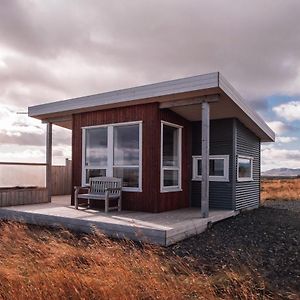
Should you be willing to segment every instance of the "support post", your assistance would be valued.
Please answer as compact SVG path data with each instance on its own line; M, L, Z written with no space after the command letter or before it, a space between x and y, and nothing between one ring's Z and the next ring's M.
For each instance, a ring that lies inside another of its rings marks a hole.
M52 123L48 122L47 124L46 137L46 179L46 187L48 191L48 201L51 202L52 188L51 189L52 183L52 174L51 176L52 170Z
M210 131L210 110L209 103L207 102L203 102L202 105L202 171L201 194L201 214L203 218L207 218L209 215L209 153Z

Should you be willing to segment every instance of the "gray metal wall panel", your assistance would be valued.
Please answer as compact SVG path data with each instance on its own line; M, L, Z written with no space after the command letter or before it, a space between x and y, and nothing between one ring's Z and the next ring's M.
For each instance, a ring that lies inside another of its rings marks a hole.
M210 182L210 197L209 195L210 208L229 209L233 209L233 190L232 186L233 172L233 151L234 147L233 142L233 129L234 119L224 119L220 120L212 120L210 123L210 155L229 155L229 182ZM201 155L201 122L192 122L192 155ZM192 181L191 187L191 206L200 206L201 202L201 181Z
M241 209L253 207L259 205L260 197L260 141L258 137L247 128L243 124L237 120L236 123L236 155L240 155L251 156L254 158L253 165L253 181L245 182L236 182L236 204L235 209Z

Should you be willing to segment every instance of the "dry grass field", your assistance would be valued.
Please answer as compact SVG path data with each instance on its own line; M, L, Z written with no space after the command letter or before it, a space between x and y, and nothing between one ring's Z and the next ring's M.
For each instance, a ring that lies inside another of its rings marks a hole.
M97 232L92 235L75 235L66 230L52 229L15 223L0 222L0 299L44 299L200 299L299 299L299 291L297 282L300 275L298 268L299 262L298 250L300 245L299 213L288 210L263 207L256 210L245 212L236 217L220 222L202 234L181 242L167 249L148 245L139 245L131 242L111 240ZM284 200L299 199L300 179L293 180L265 180L262 184L262 199Z
M15 223L2 223L0 230L0 299L148 299L264 299L270 298L265 289L264 281L252 270L245 269L237 271L227 269L211 276L192 269L186 261L175 255L166 255L163 248L148 246L141 246L128 242L112 241L98 234L87 236L74 236L69 231L57 230L48 231L39 227L29 227Z
M263 202L267 200L300 200L300 178L296 178L294 179L266 179L262 180L261 199L262 203Z

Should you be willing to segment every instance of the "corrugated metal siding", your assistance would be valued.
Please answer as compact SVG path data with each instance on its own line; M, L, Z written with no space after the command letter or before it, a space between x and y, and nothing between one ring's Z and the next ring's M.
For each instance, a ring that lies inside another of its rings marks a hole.
M210 182L209 200L210 208L227 209L233 209L233 190L232 186L233 182L233 152L234 148L233 141L233 129L234 119L224 119L220 120L212 120L210 123L210 155L229 155L229 182ZM201 155L201 122L192 122L192 155ZM200 206L201 202L201 181L192 181L191 196L191 202L192 206Z
M236 182L236 203L235 210L258 206L260 199L260 142L259 138L241 123L240 121L236 120L236 160L238 155L252 156L254 158L253 165L253 181L245 182Z

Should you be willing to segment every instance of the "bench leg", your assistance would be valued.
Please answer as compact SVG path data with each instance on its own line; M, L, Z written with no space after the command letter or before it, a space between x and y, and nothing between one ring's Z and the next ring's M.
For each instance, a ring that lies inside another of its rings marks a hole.
M106 190L105 195L105 213L108 213L109 205L109 200L108 193Z
M122 197L120 196L118 199L118 211L121 211L121 207L122 203L121 205L122 201Z
M108 213L108 199L105 199L105 213Z
M75 209L78 209L78 189L75 189L74 197L75 199L74 198L75 204Z

